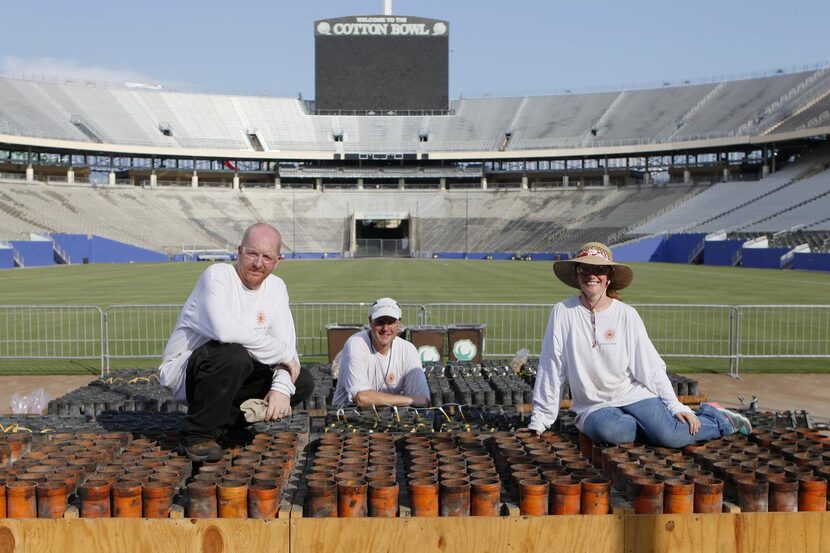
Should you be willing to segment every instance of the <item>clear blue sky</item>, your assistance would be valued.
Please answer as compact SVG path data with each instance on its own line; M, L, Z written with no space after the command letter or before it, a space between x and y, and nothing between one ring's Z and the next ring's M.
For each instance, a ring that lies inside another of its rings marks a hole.
M799 0L792 2L761 0L697 0L692 2L629 0L395 0L393 13L450 20L450 97L555 93L565 89L584 90L722 76L744 76L756 71L805 65L830 60L830 35L826 32L830 13L829 0ZM0 35L0 71L77 77L105 81L148 81L191 90L263 94L314 97L314 58L313 21L321 18L381 13L381 0L230 1L204 0L31 0L2 3L3 31Z

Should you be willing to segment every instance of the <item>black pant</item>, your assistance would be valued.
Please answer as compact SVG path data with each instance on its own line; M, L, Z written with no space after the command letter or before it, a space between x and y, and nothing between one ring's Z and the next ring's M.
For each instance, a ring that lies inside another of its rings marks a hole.
M271 388L273 373L270 367L253 359L243 345L210 341L192 352L186 368L186 394L189 406L182 433L182 439L187 442L194 443L208 439L220 440L229 428L248 426L239 407L245 401L252 398L263 399ZM314 391L314 378L308 370L302 368L295 384L297 390L291 398L291 407L302 404Z

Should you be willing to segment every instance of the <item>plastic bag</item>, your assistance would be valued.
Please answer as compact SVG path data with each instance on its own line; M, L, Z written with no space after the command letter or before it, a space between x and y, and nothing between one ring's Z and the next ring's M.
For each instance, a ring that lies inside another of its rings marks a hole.
M340 369L341 363L342 349L335 357L332 362L331 367L331 373L332 379L337 380L339 376Z
M516 354L510 363L510 367L515 374L519 374L524 366L527 362L529 354L529 350L525 348L521 348Z
M42 387L27 395L16 393L12 395L10 403L11 410L13 414L43 414L48 405L49 398L44 389Z

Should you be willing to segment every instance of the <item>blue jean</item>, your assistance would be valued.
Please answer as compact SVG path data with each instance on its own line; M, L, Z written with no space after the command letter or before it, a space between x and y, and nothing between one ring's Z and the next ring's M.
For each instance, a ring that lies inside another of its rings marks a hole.
M689 427L685 422L674 417L660 398L650 398L626 406L602 408L591 413L584 422L583 431L593 442L615 444L635 442L638 437L650 444L661 447L680 448L696 442L714 439L733 433L733 429L727 418L711 405L701 405L696 414L702 426L694 436L689 431Z

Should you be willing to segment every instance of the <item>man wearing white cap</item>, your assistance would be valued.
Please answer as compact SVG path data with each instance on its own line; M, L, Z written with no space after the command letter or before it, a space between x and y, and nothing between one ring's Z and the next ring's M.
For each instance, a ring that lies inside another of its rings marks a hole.
M414 345L398 336L400 329L401 309L397 302L390 298L381 298L372 304L369 310L369 329L356 333L346 341L342 352L340 373L332 404L337 405L355 404L359 406L384 405L422 407L429 406L429 391L420 357Z
M597 241L582 246L574 259L554 262L554 272L562 282L581 291L579 295L565 300L553 306L545 333L533 395L533 405L530 428L540 433L551 427L558 415L562 384L567 380L572 394L571 408L576 414L576 426L595 443L626 443L641 439L658 446L680 448L697 441L709 440L737 432L747 435L751 432L750 422L743 416L714 404L703 404L696 413L678 401L666 373L666 366L648 336L643 322L635 309L620 301L619 291L633 282L633 271L629 266L614 262L609 248Z

